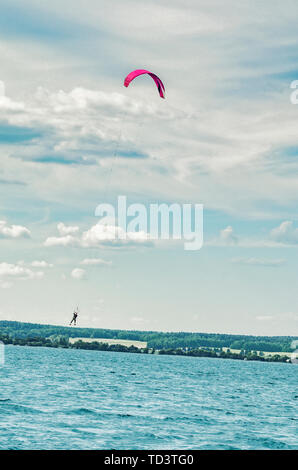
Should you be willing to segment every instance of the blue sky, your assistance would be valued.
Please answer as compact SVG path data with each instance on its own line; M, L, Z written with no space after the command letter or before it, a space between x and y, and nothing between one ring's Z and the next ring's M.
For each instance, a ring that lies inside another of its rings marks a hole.
M66 325L75 305L80 305L80 324L85 326L156 330L222 332L273 335L298 335L297 265L298 231L297 209L298 195L298 143L297 132L298 106L291 103L291 81L298 79L297 2L225 1L149 1L89 0L40 2L12 0L1 8L0 29L1 74L0 79L0 295L0 318ZM186 252L180 243L133 244L120 246L91 242L98 219L93 214L99 202L114 201L118 194L127 196L130 202L204 203L204 246L199 252ZM149 77L142 77L127 89L123 87L124 76L134 68L146 68L158 74L166 85L166 100L161 100ZM117 147L118 159L112 159Z

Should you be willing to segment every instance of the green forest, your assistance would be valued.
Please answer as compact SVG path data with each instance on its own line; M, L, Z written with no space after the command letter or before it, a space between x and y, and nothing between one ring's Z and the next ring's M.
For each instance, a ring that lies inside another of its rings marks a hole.
M98 338L103 338L140 341L147 341L148 348L168 350L182 348L194 349L199 348L217 348L219 349L224 347L248 351L291 352L291 343L298 338L289 336L259 336L204 333L178 332L157 332L153 331L119 330L75 327L48 325L10 321L0 321L0 340L6 343L12 342L16 339L20 340L26 340L27 345L30 338L35 344L38 339L43 340L56 337L63 337L67 342L69 337Z

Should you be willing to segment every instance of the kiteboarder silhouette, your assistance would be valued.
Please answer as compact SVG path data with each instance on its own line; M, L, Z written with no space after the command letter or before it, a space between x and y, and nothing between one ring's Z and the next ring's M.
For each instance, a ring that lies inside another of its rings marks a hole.
M75 327L78 315L79 310L77 306L77 310L76 308L73 313L73 317L70 323L71 326L72 324L73 323Z

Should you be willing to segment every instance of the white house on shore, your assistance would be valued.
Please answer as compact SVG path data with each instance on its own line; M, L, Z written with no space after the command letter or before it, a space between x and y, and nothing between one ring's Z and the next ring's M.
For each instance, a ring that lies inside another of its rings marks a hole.
M109 345L121 345L127 347L133 346L137 348L142 349L147 348L147 342L139 341L124 340L105 338L91 338L77 337L75 338L69 338L69 341L72 345L81 340L81 341L90 343L92 342L105 343Z

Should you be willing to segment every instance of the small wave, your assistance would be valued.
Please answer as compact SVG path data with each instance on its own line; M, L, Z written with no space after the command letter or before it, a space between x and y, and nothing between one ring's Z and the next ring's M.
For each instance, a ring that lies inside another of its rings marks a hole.
M256 437L249 440L249 443L251 443L253 447L257 447L256 446L260 449L272 449L276 450L281 449L286 449L290 447L285 443L279 440L274 439L266 437Z
M116 417L125 418L132 417L136 416L131 414L125 413L118 413L106 411L97 411L87 408L82 407L80 408L70 409L66 411L64 411L64 414L71 415L85 415L101 417L108 418L112 418Z
M10 403L12 401L7 399L6 403L3 403L1 408L1 412L6 412L4 411L11 412L23 413L34 414L39 414L44 413L44 411L28 406Z
M72 409L67 411L67 414L75 414L80 415L84 414L95 415L99 414L97 412L93 410L88 408L81 407L79 408Z

